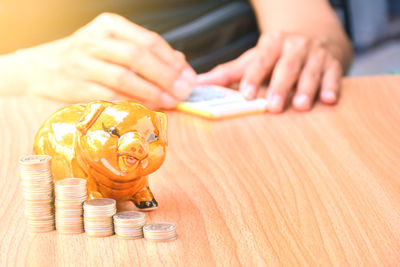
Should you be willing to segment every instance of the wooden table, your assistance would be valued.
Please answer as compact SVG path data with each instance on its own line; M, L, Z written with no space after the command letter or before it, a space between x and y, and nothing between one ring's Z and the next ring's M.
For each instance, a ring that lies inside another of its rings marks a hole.
M84 235L63 236L53 232L41 234L28 233L26 229L17 160L22 155L30 153L34 134L44 119L62 105L46 100L23 98L5 98L0 101L0 187L0 240L0 266L28 265L33 266L221 266L331 265L340 266L353 265L400 266L400 76L344 79L341 103L333 108L317 104L311 113L297 113L291 110L279 115L264 114L213 122L174 112L169 113L169 145L167 159L161 169L151 176L151 185L160 206L156 211L148 213L148 222L167 221L177 224L178 241L167 243L153 243L142 240L119 240L116 236L105 238L89 238Z

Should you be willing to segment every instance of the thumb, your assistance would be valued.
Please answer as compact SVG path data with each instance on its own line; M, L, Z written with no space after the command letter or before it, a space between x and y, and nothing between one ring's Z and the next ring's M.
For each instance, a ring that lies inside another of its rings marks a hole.
M200 85L211 84L223 86L228 86L241 80L244 74L246 67L251 61L254 53L253 48L242 54L242 55L235 59L226 63L217 66L208 72L201 74L197 75L197 84Z

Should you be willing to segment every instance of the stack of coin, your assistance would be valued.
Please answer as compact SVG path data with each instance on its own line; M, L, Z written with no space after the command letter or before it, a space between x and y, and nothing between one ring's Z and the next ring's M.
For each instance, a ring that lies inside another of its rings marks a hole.
M127 239L135 239L143 237L143 227L145 224L145 215L143 212L133 211L127 211L123 212L120 212L114 215L114 226L116 235L120 238Z
M25 214L27 218L29 230L33 232L46 232L54 230L53 186L51 170L51 157L47 155L32 155L23 157L19 161L20 168L22 183L21 181L22 186L25 206Z
M84 208L84 221L85 231L88 236L97 237L103 237L113 235L113 216L116 212L116 201L112 199L104 198L94 199L85 201L83 206Z
M169 241L176 240L177 236L176 232L176 228L174 224L170 223L167 223L162 222L158 223L155 223L144 226L143 229L145 239L149 241L160 242L164 242Z
M67 178L60 180L56 181L55 186L55 192L56 198L55 202L56 212L56 228L59 234L78 234L84 232L83 225L83 211L82 204L87 198L87 193L86 180L81 178Z

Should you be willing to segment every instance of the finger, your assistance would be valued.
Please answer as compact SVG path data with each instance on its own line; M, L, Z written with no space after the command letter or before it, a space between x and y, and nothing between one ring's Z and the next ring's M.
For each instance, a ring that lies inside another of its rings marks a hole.
M185 99L190 95L191 89L194 85L196 76L193 70L185 65L184 60L181 55L180 63L174 63L179 64L179 68L172 68L167 64L149 51L138 46L136 46L129 42L108 38L94 44L90 45L87 49L91 55L134 70L143 77L173 95L179 99ZM178 54L175 50L174 54Z
M150 49L158 55L167 63L174 63L178 56L174 52L175 50L158 34L138 25L133 23L129 20L119 15L111 13L102 13L94 19L90 26L92 30L96 32L100 30L105 32L109 37L113 37L128 41L138 45L144 46L148 49Z
M160 108L158 105L146 101L131 97L125 94L120 93L110 88L104 86L100 84L88 81L84 81L74 88L79 88L73 95L73 103L82 102L88 102L96 100L101 100L118 101L129 100L134 101L154 110Z
M307 55L308 49L308 40L302 37L292 37L284 42L283 47L283 52L274 69L271 80L268 94L267 95L267 110L274 113L278 113L283 111L288 94L292 89L299 76L301 70Z
M314 49L309 53L307 61L300 75L299 81L298 81L296 94L293 99L292 104L294 108L300 111L305 111L311 109L312 103L319 88L323 71L326 52L323 48Z
M80 69L78 71L83 79L87 79L113 89L119 93L144 102L151 103L157 106L168 109L175 107L179 101L163 90L162 89L147 81L130 70L117 65L93 58L82 58L80 61Z
M340 86L340 81L343 74L342 68L339 61L330 56L329 55L326 62L325 71L323 75L320 94L320 99L322 103L329 104L334 104L338 101Z
M255 55L251 61L246 69L241 82L239 89L242 93L245 98L249 99L253 99L256 95L257 91L260 86L270 74L279 57L283 40L283 36L280 34L270 34L268 35L264 35L260 40L257 46Z
M88 102L99 99L103 100L107 100L126 99L126 96L104 86L94 83L80 80L80 81L73 80L69 79L58 79L57 86L53 86L50 92L47 87L43 90L39 91L39 95L43 95L49 98L59 100L66 103L71 103ZM75 90L71 90L72 87Z
M129 96L120 93L116 91L99 84L94 83L89 81L84 81L86 82L82 82L82 86L80 90L77 90L74 94L76 98L80 101L84 100L88 101L92 101L97 99L106 100L118 100L129 99Z
M252 59L255 51L254 49L250 49L244 53L236 59L223 64L218 65L210 71L206 73L200 74L197 77L197 84L212 84L224 86L228 86L232 84L240 81L247 66Z

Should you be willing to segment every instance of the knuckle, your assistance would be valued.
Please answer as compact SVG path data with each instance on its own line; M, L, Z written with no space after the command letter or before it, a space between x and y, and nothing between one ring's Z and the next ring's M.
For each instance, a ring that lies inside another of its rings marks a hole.
M279 31L270 33L266 34L263 34L260 38L258 44L258 46L264 47L271 43L278 42L282 41L285 37L285 35L282 31Z
M310 43L310 39L306 37L300 36L302 37L297 37L295 43L296 47L297 47L302 50L307 49L309 47Z
M302 36L294 36L296 37L292 37L285 40L285 45L286 49L291 50L303 50L305 49L309 46L310 42L309 38Z
M176 61L173 63L176 68L180 70L182 70L184 67L186 63L186 59L185 55L181 52L179 51L175 51L176 55Z
M327 54L327 52L325 48L319 47L316 50L315 48L314 54L314 58L315 56L316 60L324 60L326 58Z
M175 52L178 59L178 60L183 61L187 60L186 59L185 55L181 51L177 51L177 49Z
M303 36L299 36L301 37L297 37L297 42L300 47L307 47L309 46L311 42L310 38Z
M278 32L274 32L270 34L270 40L273 41L280 41L284 39L286 35L283 31L276 31Z
M314 41L314 45L317 47L325 47L327 46L329 42L328 43L328 38L326 37L322 37L324 38L320 38Z
M285 39L283 46L285 51L289 51L293 49L294 47L294 43L293 39L289 38L290 39Z
M305 58L305 63L304 70L315 69L323 69L325 64L326 64L326 53L325 49L321 48L316 48L309 51L309 52L306 59Z
M162 40L162 37L157 33L153 32L149 32L146 34L145 41L145 45L150 49L156 49Z
M113 13L108 12L104 12L100 14L93 20L96 23L101 23L99 24L108 23L116 18L119 15L117 15Z
M262 47L266 46L272 39L272 34L263 34L260 38L257 44L257 46Z
M88 24L88 26L94 36L101 37L105 37L113 31L113 26L118 19L120 19L120 16L116 14L112 13L104 12L106 13L102 13L93 19L93 21Z

